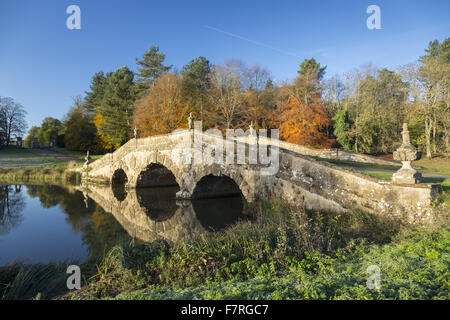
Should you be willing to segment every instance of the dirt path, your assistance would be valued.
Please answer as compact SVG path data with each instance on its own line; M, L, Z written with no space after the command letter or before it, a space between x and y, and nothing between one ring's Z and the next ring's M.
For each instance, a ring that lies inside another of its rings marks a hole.
M85 161L76 157L59 153L46 149L33 149L46 155L51 156L59 160L68 162L70 161L74 161L78 163L82 163Z

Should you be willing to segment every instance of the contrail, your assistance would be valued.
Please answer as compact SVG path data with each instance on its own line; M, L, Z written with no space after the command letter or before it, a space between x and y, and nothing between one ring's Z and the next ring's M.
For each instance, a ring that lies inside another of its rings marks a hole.
M204 27L212 30L218 32L225 34L232 37L246 41L262 47L264 47L278 52L283 54L292 56L301 59L303 58L299 56L294 53L282 50L274 47L267 44L256 41L243 37L239 35L228 32L211 26L205 25L204 26Z

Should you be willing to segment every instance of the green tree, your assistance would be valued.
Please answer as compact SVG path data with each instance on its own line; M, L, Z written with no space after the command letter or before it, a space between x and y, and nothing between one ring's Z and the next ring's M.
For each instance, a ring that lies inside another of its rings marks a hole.
M143 54L141 61L136 57L136 62L138 66L138 72L137 81L139 93L149 88L158 77L162 74L169 71L172 67L172 65L166 66L163 64L165 59L165 54L160 52L158 46L151 46L149 50Z
M85 152L89 150L92 153L97 154L102 152L104 150L100 150L100 143L95 126L93 125L88 116L87 116L83 107L79 105L75 105L70 110L66 117L64 123L65 145L68 150Z
M424 50L427 54L421 57L420 60L423 63L426 58L438 58L443 62L450 62L450 38L447 38L441 43L437 40L430 41L428 46L429 47Z
M334 134L337 140L342 147L347 150L352 150L352 143L350 135L350 130L353 124L350 118L348 111L343 109L338 110L333 118L334 124Z
M130 124L132 120L134 109L134 105L136 98L136 90L134 80L134 74L125 66L113 73L108 74L107 79L105 93L102 104L102 108L99 111L104 121L102 125L99 129L103 135L109 139L109 142L117 148L126 142L129 138Z
M29 131L27 136L24 141L24 146L28 147L32 147L33 145L34 138L37 138L39 133L40 127L36 126L32 126Z
M58 135L62 128L62 126L61 122L57 119L50 117L46 117L42 122L37 136L38 140L41 145L46 145L55 144L57 139Z
M316 62L317 61L313 58L309 58L311 59L306 59L301 63L300 68L298 71L299 76L304 77L310 74L314 75L318 81L322 80L326 70L327 66L321 67L320 63Z
M439 149L445 152L449 152L450 148L450 55L450 38L446 38L441 44L438 40L431 41L427 49L425 49L426 55L420 58L420 64L418 75L418 79L421 84L422 91L417 102L417 116L421 117L424 124L423 128L424 132L424 145L427 157L431 159L432 153L437 153Z
M95 116L98 107L102 104L105 92L106 84L107 80L105 74L102 72L97 72L91 79L90 91L87 91L85 100L84 107L88 115L92 118Z
M181 73L183 77L182 84L182 89L184 97L192 104L196 112L201 115L201 119L203 122L203 109L211 84L210 77L212 69L210 62L204 57L200 57L192 59L190 63L184 66Z

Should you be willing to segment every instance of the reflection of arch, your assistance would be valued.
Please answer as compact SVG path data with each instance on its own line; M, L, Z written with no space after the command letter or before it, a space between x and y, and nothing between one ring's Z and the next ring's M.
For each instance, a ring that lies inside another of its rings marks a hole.
M154 221L159 222L165 221L171 218L175 213L178 208L175 201L176 193L179 189L178 187L163 187L159 188L153 187L155 188L137 188L136 191L137 199L140 206L150 219Z
M145 169L141 171L137 179L136 187L141 187L180 187L179 186L173 173L168 168L161 164L157 163L152 163L145 168Z
M192 196L193 199L215 198L224 197L238 196L242 196L242 193L238 185L234 180L229 177L225 175L217 176L210 174L201 178L197 183L193 191Z
M126 190L125 189L125 185L128 181L128 177L123 169L117 169L114 173L111 179L111 188L116 199L121 202L122 201L126 198L127 194Z
M243 201L241 196L233 196L232 197L209 199L203 199L193 200L192 203L196 218L205 229L209 231L221 231L241 220L245 218L243 214Z
M242 214L243 208L243 195L237 183L231 178L225 175L217 176L209 174L200 179L195 186L192 196L194 200L192 201L194 210L197 218L201 224L206 230L213 231L217 231L222 230L243 218Z
M112 177L111 182L113 185L116 184L124 184L128 182L128 178L124 170L122 169L117 169L114 173Z

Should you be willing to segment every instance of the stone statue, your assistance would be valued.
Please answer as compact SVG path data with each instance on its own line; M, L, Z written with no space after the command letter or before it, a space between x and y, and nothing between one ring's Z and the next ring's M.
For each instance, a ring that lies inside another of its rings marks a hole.
M251 121L251 123L249 127L249 131L251 136L253 136L257 133L256 132L254 128L254 121Z
M194 127L194 117L192 116L192 112L190 112L188 119L189 130L192 130Z
M85 160L84 167L88 167L87 166L90 162L91 158L89 154L89 150L88 150L85 158L84 158Z
M137 139L138 137L139 131L136 126L134 129L134 138Z
M394 159L402 162L402 167L398 171L393 174L392 181L393 183L402 184L413 184L418 183L422 181L422 175L412 168L411 161L418 160L420 156L416 149L410 142L410 138L407 123L403 123L402 140L403 138L402 144L393 154Z

